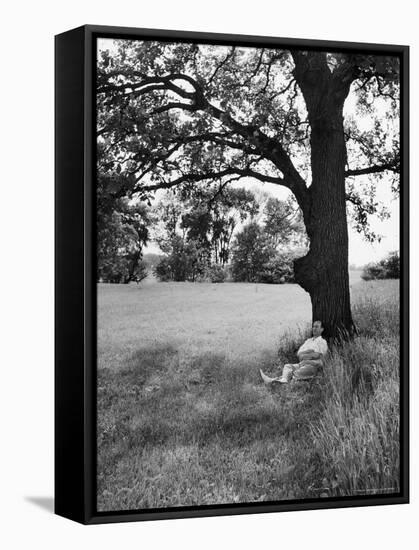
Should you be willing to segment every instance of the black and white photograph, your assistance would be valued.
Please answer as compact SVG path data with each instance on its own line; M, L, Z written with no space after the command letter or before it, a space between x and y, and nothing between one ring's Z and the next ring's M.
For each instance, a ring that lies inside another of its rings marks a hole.
M402 370L400 317L401 229L401 55L344 47L329 50L287 43L246 45L230 42L97 36L95 44L95 278L97 285L96 448L96 504L98 512L142 511L188 507L294 502L401 495L400 395Z

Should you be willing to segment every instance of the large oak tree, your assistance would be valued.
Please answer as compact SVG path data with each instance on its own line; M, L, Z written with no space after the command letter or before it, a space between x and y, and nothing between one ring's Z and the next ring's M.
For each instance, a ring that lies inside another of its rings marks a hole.
M146 201L155 190L174 188L186 193L216 180L223 186L243 177L287 187L294 196L301 210L309 242L309 253L295 261L295 280L311 295L313 320L322 319L329 337L352 335L355 329L351 315L348 270L348 211L357 229L373 240L375 236L368 223L370 213L385 215L375 197L376 185L385 177L397 193L399 164L399 71L397 57L264 48L251 48L143 41L114 41L100 50L97 79L98 193L103 203L123 197L137 197Z

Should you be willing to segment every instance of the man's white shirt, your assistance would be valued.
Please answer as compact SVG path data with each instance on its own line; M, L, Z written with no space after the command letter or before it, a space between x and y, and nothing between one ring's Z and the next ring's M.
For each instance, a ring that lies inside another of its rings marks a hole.
M299 349L297 353L299 354L305 351L311 350L317 353L320 353L324 355L327 353L328 348L326 340L321 336L317 336L319 337L314 337L310 338L303 343Z

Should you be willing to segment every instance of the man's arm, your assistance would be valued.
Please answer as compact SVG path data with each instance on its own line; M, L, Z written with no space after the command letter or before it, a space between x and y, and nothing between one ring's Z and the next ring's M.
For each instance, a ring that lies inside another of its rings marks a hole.
M313 350L305 350L302 352L298 353L298 357L299 361L301 361L311 359L315 360L323 358L323 354L315 351Z

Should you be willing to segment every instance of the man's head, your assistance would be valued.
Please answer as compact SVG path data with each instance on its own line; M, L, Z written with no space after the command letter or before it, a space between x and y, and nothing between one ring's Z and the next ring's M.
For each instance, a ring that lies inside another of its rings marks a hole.
M314 337L318 337L321 336L324 330L324 328L321 321L317 320L318 321L314 321L312 327L312 333Z

